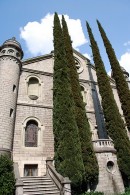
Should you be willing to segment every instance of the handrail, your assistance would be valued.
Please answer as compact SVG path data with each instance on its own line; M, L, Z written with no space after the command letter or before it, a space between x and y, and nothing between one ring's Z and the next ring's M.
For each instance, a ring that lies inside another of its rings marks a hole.
M15 191L15 195L23 195L23 182L20 178L19 168L18 167L18 163L13 163L14 171L14 173L16 181L15 185L16 189Z
M65 177L65 178L57 172L54 166L53 165L53 159L51 158L47 158L46 162L47 168L47 173L51 178L57 186L60 191L60 194L63 195L71 195L71 182L68 177Z
M20 175L18 167L18 163L13 163L14 170L15 178L15 179L19 179L20 177Z

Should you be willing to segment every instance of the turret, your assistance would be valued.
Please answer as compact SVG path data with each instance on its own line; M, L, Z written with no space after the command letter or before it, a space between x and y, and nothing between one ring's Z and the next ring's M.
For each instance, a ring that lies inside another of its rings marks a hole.
M120 66L126 80L128 84L129 89L130 89L130 85L129 74L125 69L124 67ZM113 72L111 72L111 76L113 79Z
M121 68L123 72L124 76L127 82L128 80L129 82L129 73L124 69L125 68L121 66Z
M4 42L2 46L0 48L0 154L7 153L11 154L12 148L13 139L14 125L15 120L16 106L18 90L19 79L20 75L21 65L21 60L23 56L23 52L21 47L19 43L17 42L15 38L13 38Z

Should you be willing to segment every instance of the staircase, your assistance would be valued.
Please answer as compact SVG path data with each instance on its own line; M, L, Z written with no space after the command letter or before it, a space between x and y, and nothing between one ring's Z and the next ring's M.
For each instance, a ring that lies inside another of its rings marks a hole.
M42 176L44 177L22 177L21 179L23 182L23 195L60 195L60 191L59 190L52 180L50 180L52 179L46 176Z

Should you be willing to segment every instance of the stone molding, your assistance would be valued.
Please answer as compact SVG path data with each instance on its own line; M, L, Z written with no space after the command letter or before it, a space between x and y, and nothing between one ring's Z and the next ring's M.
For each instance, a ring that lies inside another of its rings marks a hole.
M100 139L92 141L93 142L93 146L94 150L96 153L100 153L109 152L116 153L116 149L114 147L113 141L110 139Z
M19 102L18 101L17 105L25 106L34 107L45 108L49 109L53 109L53 107L49 105L41 105L35 104L31 104Z
M22 65L21 61L17 58L15 56L7 55L1 55L0 57L0 61L5 60L11 60L15 62L17 65L18 63L20 70L22 66Z
M31 69L23 68L22 66L22 71L25 72L27 72L37 74L44 75L48 76L53 77L53 73L45 72Z

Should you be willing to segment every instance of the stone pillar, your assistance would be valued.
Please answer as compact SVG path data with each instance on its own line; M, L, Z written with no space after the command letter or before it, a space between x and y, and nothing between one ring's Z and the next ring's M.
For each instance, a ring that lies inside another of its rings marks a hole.
M17 97L18 91L19 79L21 67L21 60L23 56L23 52L20 45L15 39L15 37L4 42L0 49L0 154L6 153L10 154L12 150L13 138L14 127L16 108Z
M15 183L16 190L15 191L15 195L23 195L23 181L21 180L16 180L16 185Z
M63 190L64 195L71 195L71 182L68 177L65 177L63 182L61 183L64 185Z

